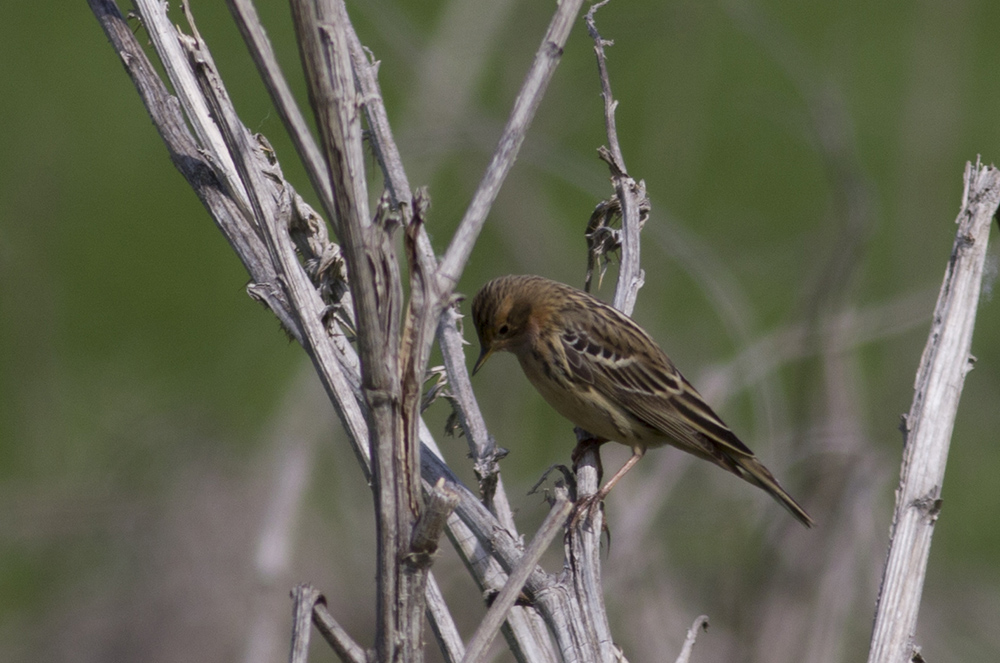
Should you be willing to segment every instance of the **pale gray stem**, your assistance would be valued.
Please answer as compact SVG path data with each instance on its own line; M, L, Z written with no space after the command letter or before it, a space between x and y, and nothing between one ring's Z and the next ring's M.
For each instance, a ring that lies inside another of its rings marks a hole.
M910 660L915 649L914 635L933 531L941 508L941 492L951 436L965 377L975 361L970 352L991 223L1000 202L1000 170L978 163L974 166L967 163L961 209L957 219L958 230L941 288L930 332L916 376L914 400L905 421L905 447L887 558L877 606L868 661L872 663L903 663Z
M493 157L448 248L439 268L439 276L448 287L453 287L463 270L493 202L513 164L527 131L561 57L569 33L583 0L563 0L559 4L516 100Z
M516 566L510 573L507 581L500 593L495 597L493 603L471 639L462 663L480 663L501 625L520 594L529 575L533 572L541 557L557 534L561 531L573 505L565 495L560 495Z
M594 12L607 2L592 6L586 17L589 31L594 43L605 111L605 121L610 149L601 149L601 156L608 163L622 212L621 260L613 305L629 316L633 310L643 278L639 260L640 201L645 197L644 186L627 175L617 135L614 113L617 104L613 99L604 50L609 43L600 37L594 21ZM579 602L575 607L580 609L580 620L575 622L592 648L587 653L596 660L610 662L622 656L613 643L604 603L601 571L600 548L603 514L600 508L592 509L586 517L576 519L566 545L567 565L571 571L570 580ZM599 488L596 448L588 448L582 455L576 468L577 498L593 496Z
M308 655L313 608L321 595L319 591L309 585L299 585L292 591L293 605L293 623L291 649L289 657L289 663L306 663Z
M289 86L281 71L273 50L251 0L226 0L274 104L304 164L311 183L322 199L324 208L333 209L333 195L329 179L326 175L326 166L321 153L296 102Z
M700 615L694 622L687 633L683 647L675 663L688 663L690 659L699 630L707 630L709 625L708 617L705 615Z
M321 600L314 600L312 611L312 622L323 637L328 642L344 663L369 663L370 658L367 651L355 642L349 635L334 619L327 609L325 603ZM315 592L318 598L322 598L314 588L308 586L304 586L309 593Z

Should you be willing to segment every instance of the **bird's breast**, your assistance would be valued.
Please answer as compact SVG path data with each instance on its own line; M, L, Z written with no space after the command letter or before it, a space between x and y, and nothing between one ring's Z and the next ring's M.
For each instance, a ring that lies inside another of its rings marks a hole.
M518 359L527 378L551 407L572 423L599 437L631 446L647 446L647 442L636 437L636 426L634 421L627 412L603 396L591 385L571 380L564 369L558 363L535 349L517 353Z

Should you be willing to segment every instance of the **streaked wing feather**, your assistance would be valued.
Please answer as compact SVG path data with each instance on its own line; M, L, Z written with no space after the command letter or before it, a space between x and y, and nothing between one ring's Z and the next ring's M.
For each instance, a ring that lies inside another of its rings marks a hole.
M600 316L576 317L569 315L562 339L562 345L572 377L591 386L608 399L627 408L635 418L692 449L711 456L717 455L706 448L706 440L719 444L728 452L737 455L753 456L752 452L734 435L647 334L630 319L608 306L602 312L607 319L604 325Z

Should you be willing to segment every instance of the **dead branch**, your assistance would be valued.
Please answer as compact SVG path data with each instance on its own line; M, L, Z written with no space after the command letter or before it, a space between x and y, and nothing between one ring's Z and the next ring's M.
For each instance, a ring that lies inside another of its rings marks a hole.
M976 162L966 166L961 209L956 221L958 230L939 295L930 332L916 376L914 399L909 414L904 417L904 452L886 563L878 600L868 662L873 663L901 663L910 661L915 651L914 635L933 531L942 507L941 493L948 451L964 380L974 361L970 351L991 224L1000 203L1000 170Z
M622 661L621 652L613 646L601 596L599 553L600 518L570 537L571 576L555 577L537 568L537 559L565 518L566 502L557 504L548 527L525 552L515 529L496 469L496 452L469 392L457 395L468 437L478 449L477 468L493 496L486 509L443 465L419 416L419 391L436 330L453 384L467 381L450 304L452 292L557 64L581 1L565 0L558 7L512 110L493 159L439 265L424 229L420 200L413 198L386 120L373 69L352 29L342 2L330 0L291 3L322 149L315 144L293 102L250 4L237 0L232 5L272 95L300 153L341 246L330 245L318 214L308 209L282 175L270 146L241 124L189 12L190 37L179 33L167 19L163 3L139 0L139 11L184 110L183 116L110 0L89 1L123 60L180 171L184 173L251 273L251 294L265 302L308 353L373 485L378 525L378 588L376 660L421 661L422 606L430 599L429 609L449 660L463 655L447 610L426 569L443 521L481 584L501 591L491 621L506 615L506 632L519 659L549 662L557 657L540 623L544 619L564 660ZM642 282L637 250L643 185L628 177L614 131L613 109L606 69L601 63L611 149L607 157L622 213L622 263L615 304L629 313ZM361 137L362 115L369 126L389 192L374 216L369 209ZM325 615L315 595L307 599L314 620L344 659L356 662L369 656ZM393 232L403 227L411 278L411 299L404 309ZM463 656L477 659L496 629L488 622ZM422 495L441 489L441 510L424 511ZM597 490L594 463L581 471L582 490ZM509 606L522 588L535 605ZM301 652L308 638L298 626L294 645ZM413 573L399 570L402 559L412 561ZM348 342L345 330L357 341L357 352ZM598 36L599 62L603 62L603 43Z

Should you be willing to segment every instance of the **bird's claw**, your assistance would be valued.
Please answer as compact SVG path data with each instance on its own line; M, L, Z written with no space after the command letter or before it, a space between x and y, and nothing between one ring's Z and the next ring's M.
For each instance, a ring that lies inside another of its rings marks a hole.
M578 498L575 503L571 519L568 526L573 529L582 521L586 523L591 524L594 518L603 507L603 496L600 493Z

